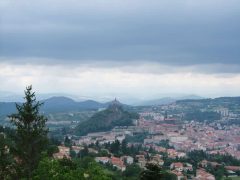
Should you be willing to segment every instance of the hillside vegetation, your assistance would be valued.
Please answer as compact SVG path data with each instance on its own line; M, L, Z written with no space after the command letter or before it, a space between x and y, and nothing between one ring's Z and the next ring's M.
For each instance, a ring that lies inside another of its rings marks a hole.
M123 109L123 108L120 104L114 103L113 103L106 109L95 114L88 120L80 123L75 129L75 134L78 135L85 135L92 132L108 131L109 130L116 126L128 126L133 125L133 120L138 118L139 117L137 113L129 112Z

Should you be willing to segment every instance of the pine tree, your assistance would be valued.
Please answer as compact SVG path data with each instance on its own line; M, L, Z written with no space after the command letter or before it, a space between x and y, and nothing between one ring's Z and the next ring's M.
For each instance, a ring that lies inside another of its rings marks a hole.
M123 140L121 146L122 144L121 148L122 146L122 150L123 154L128 154L128 152L127 141L125 139Z
M48 130L46 124L47 119L42 115L41 115L39 111L42 104L38 101L36 101L35 93L32 90L32 86L28 86L25 91L25 98L24 96L25 102L20 105L16 104L17 113L9 116L11 122L16 128L16 138L14 139L15 143L15 147L14 151L15 155L18 159L20 172L20 176L30 179L33 171L37 166L40 159L41 153L46 147L47 143L47 136Z

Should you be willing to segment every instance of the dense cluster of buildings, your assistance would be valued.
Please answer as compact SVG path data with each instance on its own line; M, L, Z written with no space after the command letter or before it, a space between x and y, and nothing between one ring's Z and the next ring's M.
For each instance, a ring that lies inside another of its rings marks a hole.
M156 113L147 113L155 118L152 120L147 120L142 116L139 121L138 126L148 132L149 132L149 136L144 139L144 145L152 145L157 151L158 149L157 145L163 140L168 140L170 145L174 147L174 148L178 153L183 152L185 153L194 150L201 150L205 151L210 154L228 154L240 159L240 127L235 125L231 125L224 129L208 125L204 123L193 122L180 123L175 119L168 120L162 119L162 115L158 118L156 117Z
M142 145L146 149L153 149L155 153L146 158L147 151L139 154L134 157L127 155L116 157L109 152L110 156L96 156L95 160L100 163L112 165L112 166L121 171L125 171L127 165L134 163L136 163L143 169L147 163L154 163L163 166L165 163L161 154L165 153L169 159L185 158L188 152L195 150L202 150L209 154L224 154L231 155L240 160L240 127L235 125L230 125L223 128L218 124L207 124L203 122L191 121L184 121L182 113L174 114L165 114L166 110L177 108L175 103L170 105L161 107L161 112L155 109L148 111L142 111L140 114L140 118L136 121L134 126L122 127L116 127L110 131L106 132L89 133L88 135L73 139L73 143L77 146L72 146L72 149L77 153L85 146L98 143L99 145L110 144L117 140L121 143L127 136L134 136L137 134L145 134ZM178 179L186 179L186 173L193 172L193 167L191 163L174 162L169 167L169 171L176 175ZM204 169L208 165L215 166L219 165L218 163L205 161L200 162L200 166L196 169L195 174L192 178L198 180L204 179L209 180L213 180L216 178ZM54 158L61 158L65 157L70 158L69 149L63 146L59 146L59 152L54 154ZM220 113L222 117L226 120L226 117L235 117L235 115L226 108L215 108L214 111ZM240 166L226 166L227 171L234 176L240 170ZM136 144L132 142L127 145L129 146ZM167 145L162 144L162 142L168 143ZM99 153L96 150L95 153Z

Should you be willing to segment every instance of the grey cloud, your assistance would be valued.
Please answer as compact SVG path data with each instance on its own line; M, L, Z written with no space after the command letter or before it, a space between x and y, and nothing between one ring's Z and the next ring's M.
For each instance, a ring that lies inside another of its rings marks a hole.
M166 65L174 65L189 66L211 64L228 64L233 65L240 64L240 34L239 36L240 25L238 22L240 18L240 2L235 0L227 1L219 0L195 2L196 1L184 1L185 3L175 0L166 2L162 1L136 1L115 1L116 3L93 1L88 1L88 3L81 1L67 1L64 3L53 5L59 1L48 1L53 3L47 7L47 1L30 4L26 2L22 4L15 3L11 4L6 3L2 5L0 15L0 55L9 61L13 59L19 58L19 63L22 63L21 59L27 58L32 63L40 63L35 59L40 58L46 59L43 63L99 63L107 61L111 63L146 63L148 62ZM227 70L235 73L240 72L239 68L232 68ZM222 68L216 68L212 71L220 71L225 70Z

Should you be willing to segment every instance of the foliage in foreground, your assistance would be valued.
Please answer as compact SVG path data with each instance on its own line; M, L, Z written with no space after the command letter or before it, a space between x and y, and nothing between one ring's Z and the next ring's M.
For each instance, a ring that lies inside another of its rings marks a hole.
M10 141L6 136L5 134L1 133L0 134L0 179L12 179L10 178L14 176L12 175L16 175L14 164L14 160L13 157L9 152L9 151L8 147L11 146Z
M34 171L33 179L36 180L55 180L53 179L60 180L70 180L81 179L102 180L110 180L111 178L105 173L103 168L91 158L86 158L81 161L77 160L75 162L68 159L57 160L49 158L44 158L39 164L38 168Z
M146 170L142 171L140 175L140 180L176 180L176 176L175 175L164 170L158 165L150 163L146 164Z

